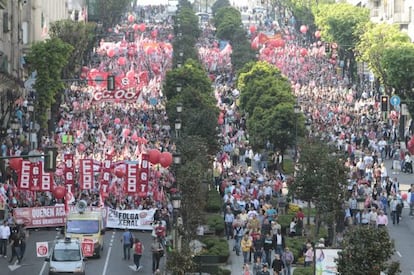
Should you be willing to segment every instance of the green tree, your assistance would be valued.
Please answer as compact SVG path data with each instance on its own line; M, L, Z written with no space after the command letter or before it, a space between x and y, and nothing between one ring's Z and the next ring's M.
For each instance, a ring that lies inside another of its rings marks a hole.
M231 5L229 0L219 0L215 1L211 8L213 16L216 16L217 11L221 9L222 8L226 7L230 7Z
M35 102L35 109L37 116L37 120L45 135L47 133L48 125L47 126L48 119L46 110L50 110L52 105L55 102L57 94L64 89L64 83L61 79L62 71L65 67L73 50L72 46L58 38L51 38L44 41L33 44L27 57L29 68L31 72L36 71L37 75L36 81L34 88L37 92L37 99Z
M334 154L330 148L318 140L308 138L301 143L300 150L300 154L297 172L294 182L289 187L289 192L297 198L306 201L309 205L312 201L315 205L317 216L317 221L325 222L330 230L330 241L333 243L335 228L336 217L338 217L342 211L342 203L347 190L347 174L342 160L338 155ZM309 223L309 215L308 217L308 225ZM319 232L316 229L316 234Z
M338 258L334 260L337 264L338 272L343 275L377 275L382 271L390 271L391 266L394 270L393 273L387 272L387 274L398 274L399 268L398 269L399 263L388 263L395 251L394 244L389 235L386 229L374 229L362 226L356 226L347 231L343 241L343 249L338 254Z
M411 43L401 43L395 42L385 49L381 61L381 67L384 68L386 78L388 83L393 89L404 101L405 98L410 113L414 115L414 103L412 100L414 96L414 45Z
M314 9L315 19L316 24L321 31L323 39L329 42L336 42L338 45L340 59L344 61L344 64L350 64L348 68L345 68L353 79L356 72L356 66L354 52L355 47L359 39L362 30L361 26L365 25L369 20L369 10L365 8L357 7L350 4L342 3L336 3L338 4L326 5L320 5Z
M91 52L96 41L95 36L96 24L92 23L76 22L72 20L62 20L51 23L49 34L51 38L59 38L63 41L71 45L74 49L70 55L68 63L63 70L63 78L68 79L77 78L75 77L80 74L81 66L87 58L87 54Z
M373 73L386 88L387 93L390 94L390 84L388 81L387 74L383 66L382 62L386 49L390 47L392 44L409 43L410 39L408 35L400 31L397 25L393 25L385 23L377 24L370 22L361 27L364 29L356 46L356 52L357 60L367 63L369 68Z
M131 0L95 0L92 2L91 0L92 9L96 12L100 22L102 22L104 29L113 27L120 22L122 17L126 12L128 8L131 3Z
M249 114L247 121L247 126L250 137L250 143L256 148L263 148L264 144L269 141L283 153L287 147L295 144L295 134L303 132L303 116L295 116L293 107L295 99L291 91L291 86L289 82L276 67L265 62L258 62L256 63L248 63L245 67L241 69L238 77L237 86L240 91L240 107L242 111Z
M181 135L188 136L199 136L205 139L209 149L209 154L213 154L218 150L217 135L217 118L219 112L214 98L212 95L211 82L198 62L190 59L181 67L167 72L164 88L165 93L168 100L166 108L170 123L170 125L174 125L175 120L181 118L183 127ZM181 103L183 107L183 114L180 115L176 113L176 107L177 103ZM177 86L181 87L181 91L177 92Z

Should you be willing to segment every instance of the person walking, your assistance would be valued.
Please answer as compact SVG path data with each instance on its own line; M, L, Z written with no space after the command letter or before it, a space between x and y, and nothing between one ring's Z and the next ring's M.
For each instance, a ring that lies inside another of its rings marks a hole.
M252 241L248 233L246 233L243 237L241 241L241 248L243 256L244 262L244 264L250 263L249 259L249 255L252 247Z
M11 236L11 240L10 244L12 253L9 263L13 263L12 262L16 256L19 264L21 260L20 244L20 241L18 233L16 228L16 230L13 230L13 232Z
M267 263L264 263L262 267L261 271L260 271L255 275L269 275L271 274L269 270L268 271L268 267Z
M277 275L281 275L284 267L283 261L281 259L280 254L278 254L276 253L272 262L272 266L271 266L274 273L272 274Z
M10 228L8 225L6 220L4 220L2 225L0 227L0 257L2 256L5 258L7 258L7 249L8 241L10 237L11 233Z
M25 253L26 247L26 242L28 238L28 232L26 229L24 224L18 226L18 236L20 255L20 261L21 261Z
M161 244L156 237L155 237L151 246L152 254L152 271L155 273L159 268L159 266L160 260L163 255L164 250Z
M125 228L125 232L123 233L121 241L123 244L123 260L130 260L130 251L133 245L133 236L131 232L130 232L128 228Z
M134 241L133 250L134 252L133 257L134 263L136 266L136 271L138 271L142 269L142 267L140 264L140 260L143 254L144 248L143 244L141 242L137 237Z
M291 265L292 265L294 260L294 256L292 252L290 251L288 247L285 247L285 250L282 255L282 260L284 264L284 275L291 275Z

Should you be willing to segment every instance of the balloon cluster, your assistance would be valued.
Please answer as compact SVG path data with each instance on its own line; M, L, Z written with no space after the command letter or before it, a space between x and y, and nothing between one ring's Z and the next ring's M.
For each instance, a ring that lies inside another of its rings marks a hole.
M172 162L172 154L169 152L162 152L162 153L157 149L152 149L148 151L149 156L149 160L151 164L159 164L163 167L165 168L170 166Z

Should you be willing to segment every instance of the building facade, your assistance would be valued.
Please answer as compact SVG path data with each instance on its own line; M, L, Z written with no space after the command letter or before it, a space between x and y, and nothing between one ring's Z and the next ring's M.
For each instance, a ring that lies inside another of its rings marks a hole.
M347 0L347 2L354 5L368 8L370 12L371 21L377 23L381 23L398 24L401 31L406 32L410 37L412 42L414 42L414 1L410 0Z
M24 92L29 88L24 85L29 77L25 68L25 56L33 43L48 38L48 30L50 23L60 20L72 18L77 20L83 9L85 0L0 0L0 93L5 91Z

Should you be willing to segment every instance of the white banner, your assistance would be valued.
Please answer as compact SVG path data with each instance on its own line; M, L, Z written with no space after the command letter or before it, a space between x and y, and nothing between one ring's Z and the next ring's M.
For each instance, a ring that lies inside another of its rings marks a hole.
M137 230L151 230L153 229L152 225L151 225L154 219L155 209L145 210L122 210L108 209L107 221L106 226L108 228L118 228L123 229L125 228Z

